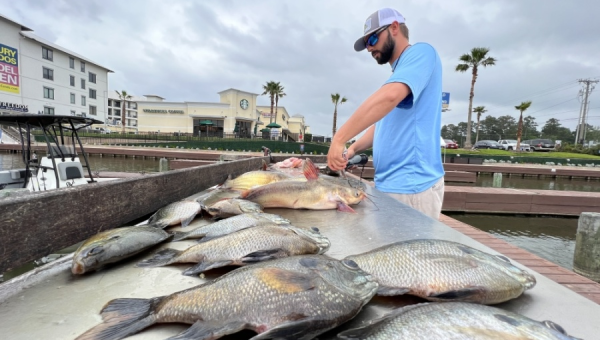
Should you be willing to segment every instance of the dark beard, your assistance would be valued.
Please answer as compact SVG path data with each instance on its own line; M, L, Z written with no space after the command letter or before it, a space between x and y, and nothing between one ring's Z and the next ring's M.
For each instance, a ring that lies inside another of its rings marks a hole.
M377 63L381 65L385 64L389 62L393 54L395 47L395 41L392 39L390 34L388 34L388 38L385 43L381 51L378 51L380 55L379 58L375 57L374 58L376 59Z

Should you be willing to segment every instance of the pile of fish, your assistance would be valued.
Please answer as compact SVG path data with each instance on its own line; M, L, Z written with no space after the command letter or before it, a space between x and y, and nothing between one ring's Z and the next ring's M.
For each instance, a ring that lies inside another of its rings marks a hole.
M233 178L202 196L169 204L159 210L143 225L118 228L101 233L84 242L74 254L72 274L86 275L166 242L187 242L189 246L181 251L166 244L134 265L144 271L179 263L191 264L182 274L196 277L206 271L225 266L238 267L215 279L172 294L148 299L120 298L109 301L101 310L102 322L79 336L76 340L118 340L137 333L157 323L184 323L192 326L172 339L215 339L247 329L258 333L253 339L312 339L354 318L375 295L412 295L430 301L400 308L361 327L338 333L341 339L573 339L558 325L550 321L540 322L490 305L516 299L537 283L534 276L512 264L507 258L486 253L463 244L443 240L419 239L393 243L362 253L335 260L327 254L332 242L316 227L299 228L282 216L265 212L266 208L334 210L357 213L351 206L359 203L366 197L364 184L345 178L326 176L308 159L292 159L286 163L302 167L302 176L270 170L252 171ZM194 228L196 218L206 223Z

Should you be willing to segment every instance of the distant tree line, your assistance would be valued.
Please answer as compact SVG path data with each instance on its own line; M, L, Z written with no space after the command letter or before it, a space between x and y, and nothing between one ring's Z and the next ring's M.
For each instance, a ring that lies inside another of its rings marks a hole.
M456 125L450 124L442 126L441 134L444 139L451 139L459 143L459 147L464 147L468 134L471 138L469 145L475 144L476 140L492 140L497 141L503 139L517 139L518 125L518 121L513 117L509 115L494 117L489 115L479 121L479 130L476 122L470 122L471 130L469 134L467 122L461 122ZM559 120L555 118L548 119L542 128L538 131L538 124L533 116L527 116L523 118L522 135L521 140L541 138L554 140L561 140L563 145L575 143L575 132L561 125ZM600 127L595 127L588 124L586 131L586 141L600 141Z

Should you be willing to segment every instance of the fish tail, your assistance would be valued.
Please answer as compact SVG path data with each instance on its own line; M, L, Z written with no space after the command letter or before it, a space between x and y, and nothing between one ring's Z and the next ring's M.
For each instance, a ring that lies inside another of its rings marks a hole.
M172 232L173 238L171 241L172 242L180 241L186 239L188 236L189 232L182 232L174 231L176 232Z
M231 188L233 180L231 174L229 174L227 178L223 184L222 183L221 188Z
M79 336L75 340L119 340L136 333L148 327L156 322L156 314L153 312L158 304L164 297L156 297L158 298L146 299L124 298L113 300L107 303L101 311L101 315L103 319L103 323L95 326Z
M182 252L178 250L170 248L168 248L160 251L155 254L152 258L144 260L136 264L137 267L154 267L167 265L175 262L177 258Z

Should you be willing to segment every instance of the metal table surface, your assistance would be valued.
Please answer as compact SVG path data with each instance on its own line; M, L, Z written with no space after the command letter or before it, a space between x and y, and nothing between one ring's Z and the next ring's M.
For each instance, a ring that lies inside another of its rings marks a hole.
M182 249L194 243L187 241L163 244L135 257L90 275L75 278L70 272L70 262L67 258L45 266L53 270L43 270L29 278L31 282L8 282L0 286L0 338L21 339L72 339L101 321L99 311L105 303L114 298L149 298L173 293L202 283L203 279L180 275L181 271L190 265L176 265L154 268L137 268L133 265L163 247ZM333 243L327 254L337 259L398 241L419 238L432 238L456 241L493 254L497 252L439 222L434 220L368 186L367 191L372 199L355 206L356 214L333 211L316 211L281 209L267 209L266 212L279 214L291 220L294 225L302 227L317 226ZM537 285L519 298L496 306L525 315L536 320L551 320L563 326L570 335L584 339L600 339L598 320L600 313L599 305L532 271L537 279ZM375 297L366 305L358 316L349 322L318 337L320 339L334 339L339 331L379 316L392 308L425 301L418 298L409 296L393 297ZM189 327L183 324L157 324L127 339L165 339ZM222 339L247 339L253 336L254 332L244 331ZM206 279L212 279L229 270L214 270L207 275ZM197 218L186 230L209 222ZM9 292L25 285L29 285L11 296ZM519 267L525 267L514 261Z

